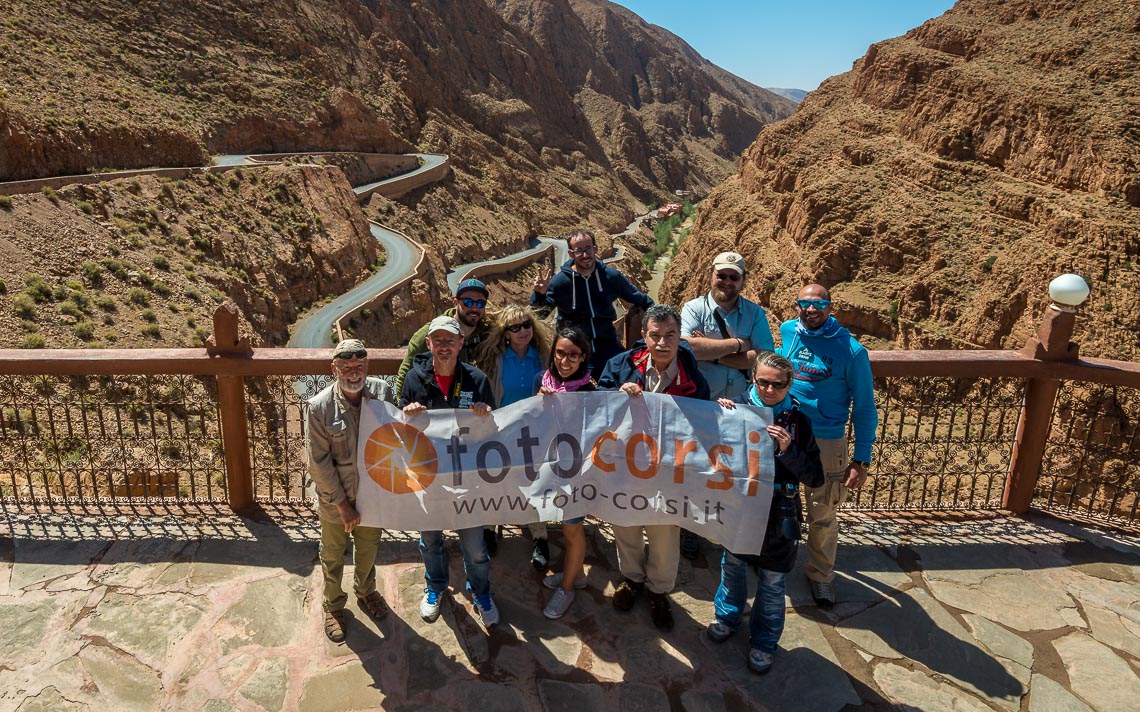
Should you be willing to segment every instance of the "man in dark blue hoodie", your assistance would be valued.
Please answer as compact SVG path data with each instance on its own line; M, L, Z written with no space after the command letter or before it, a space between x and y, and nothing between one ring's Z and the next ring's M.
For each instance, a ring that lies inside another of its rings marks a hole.
M592 345L591 369L595 378L599 377L608 360L623 350L613 325L617 317L613 300L620 298L643 311L653 305L653 300L636 288L624 275L597 259L595 239L591 231L575 230L567 238L570 257L555 275L540 273L536 279L530 302L531 306L558 309L557 329L575 325L591 337Z
M799 317L782 323L780 330L782 346L778 352L792 362L795 372L791 393L811 421L820 451L826 479L822 487L806 487L809 531L807 543L808 559L805 569L814 599L821 608L831 608L835 600L832 589L838 537L837 509L845 500L849 489L861 487L866 480L878 423L869 357L865 348L831 316L830 293L821 284L810 284L801 289L796 301ZM849 417L855 434L854 455L849 460L846 430Z

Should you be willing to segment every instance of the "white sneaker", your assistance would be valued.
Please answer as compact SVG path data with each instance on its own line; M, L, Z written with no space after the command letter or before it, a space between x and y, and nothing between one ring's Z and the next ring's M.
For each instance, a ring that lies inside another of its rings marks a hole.
M485 628L490 628L499 622L500 618L499 610L495 605L489 593L487 595L475 597L475 607Z
M433 622L440 616L440 607L443 594L429 590L425 592L420 605L420 614L422 619L428 622Z
M558 619L564 615L574 600L575 595L573 591L568 592L560 588L557 588L543 611L544 616L550 619Z
M563 572L558 572L544 577L543 584L546 588L553 590L560 589L563 578ZM573 584L573 588L578 589L586 589L588 582L586 576L582 575L577 578Z

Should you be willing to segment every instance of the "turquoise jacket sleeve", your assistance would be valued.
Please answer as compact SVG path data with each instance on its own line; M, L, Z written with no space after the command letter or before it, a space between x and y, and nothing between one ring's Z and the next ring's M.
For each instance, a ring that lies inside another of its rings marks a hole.
M852 404L851 415L855 438L854 447L854 460L870 461L874 442L877 434L878 414L875 399L872 373L867 350L860 345L853 350L852 357L848 364L847 381L851 388Z

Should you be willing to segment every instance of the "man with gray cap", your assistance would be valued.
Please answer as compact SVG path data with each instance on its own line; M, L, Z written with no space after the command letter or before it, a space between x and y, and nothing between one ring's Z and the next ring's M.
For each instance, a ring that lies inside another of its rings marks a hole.
M459 322L463 338L462 345L458 355L459 362L473 364L478 347L492 327L491 320L484 316L489 298L489 290L483 282L473 277L460 282L455 289L452 307L446 310L443 315L453 317ZM405 357L398 371L395 391L397 395L402 393L403 384L407 374L412 367L414 357L426 351L429 324L424 324L409 340Z
M461 323L452 317L444 315L434 318L428 325L426 339L428 352L416 356L404 382L401 394L404 414L409 420L429 410L465 408L480 416L487 416L496 405L490 382L480 370L458 359L463 340ZM493 601L490 590L490 558L483 539L483 527L476 526L457 530L469 589L474 599L475 609L487 629L499 622L499 612ZM420 615L425 621L432 622L440 616L440 607L449 585L448 553L443 544L443 531L420 531L419 547L425 567L426 590L420 605Z
M774 342L765 311L760 305L741 296L747 274L744 257L736 252L722 252L714 257L710 292L686 303L682 309L681 334L688 342L698 361L698 368L709 384L712 401L721 398L736 399L748 389L752 367L757 351L774 350ZM681 554L690 560L698 557L700 548L699 537L686 530L681 531Z
M388 613L388 606L376 588L374 564L383 529L360 525L361 517L355 507L359 482L356 459L361 403L366 399L377 399L394 403L391 389L383 379L367 377L368 359L366 348L359 339L345 339L334 348L331 369L335 380L310 400L305 435L308 472L316 490L321 531L320 558L324 578L323 607L325 612L324 631L329 640L339 644L345 640L344 624L347 595L341 587L345 554L350 537L354 546L354 590L360 609L376 620L382 618Z

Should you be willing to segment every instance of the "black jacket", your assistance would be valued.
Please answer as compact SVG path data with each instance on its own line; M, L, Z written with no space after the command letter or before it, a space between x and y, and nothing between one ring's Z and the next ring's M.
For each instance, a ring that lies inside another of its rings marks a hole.
M624 383L635 383L643 386L648 355L645 342L639 339L630 350L623 352L610 359L598 380L598 391L618 390ZM707 382L699 370L696 358L687 342L681 341L676 355L681 367L676 381L665 389L664 394L685 396L702 400L710 400L710 389Z
M618 340L613 324L617 317L613 303L615 299L620 298L643 310L654 304L653 300L639 290L619 271L597 259L591 276L586 279L573 270L573 260L567 260L556 275L551 278L546 294L531 293L530 305L536 307L556 307L558 311L557 325L559 329L569 325L579 326L593 340L600 339Z
M775 419L777 423L793 434L792 444L782 454L777 447L775 457L775 478L776 492L773 496L762 550L759 555L736 555L741 559L767 570L787 573L794 567L803 514L802 500L798 488L802 485L817 487L824 485L825 478L819 449L813 434L810 419L795 405ZM790 495L781 494L787 485L796 486L797 491Z
M469 408L475 403L484 403L495 409L497 405L490 383L484 373L473 366L461 362L457 363L454 380L448 394L444 394L436 383L432 355L429 351L417 355L413 358L412 367L406 374L402 388L400 403L405 406L413 402L423 403L429 410L440 409Z

